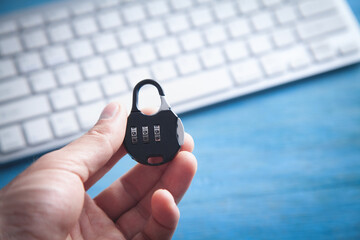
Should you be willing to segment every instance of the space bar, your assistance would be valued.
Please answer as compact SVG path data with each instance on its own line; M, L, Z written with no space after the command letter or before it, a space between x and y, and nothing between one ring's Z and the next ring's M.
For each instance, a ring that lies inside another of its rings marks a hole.
M164 92L170 104L174 104L186 101L225 90L233 86L233 83L231 79L227 70L223 68L219 68L221 69L217 69L204 72L186 77L182 77L173 81L163 84Z
M39 96L33 97L20 100L5 104L0 107L0 126L5 124L23 120L24 119L36 116L50 112L50 107L46 96L43 96Z

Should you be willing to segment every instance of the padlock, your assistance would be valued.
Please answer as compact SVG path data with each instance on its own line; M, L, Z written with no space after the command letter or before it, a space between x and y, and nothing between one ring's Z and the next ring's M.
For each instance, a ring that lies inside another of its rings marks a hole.
M170 106L167 102L162 88L156 81L149 79L145 79L136 85L133 91L133 96L132 109L127 121L126 133L124 142L126 150L133 159L142 164L155 166L169 162L174 158L180 149L184 142L184 127L179 117L172 111ZM138 108L138 97L140 88L147 84L152 85L156 87L160 96L161 105L157 113L150 115L143 114ZM161 162L151 160L158 159L161 158Z

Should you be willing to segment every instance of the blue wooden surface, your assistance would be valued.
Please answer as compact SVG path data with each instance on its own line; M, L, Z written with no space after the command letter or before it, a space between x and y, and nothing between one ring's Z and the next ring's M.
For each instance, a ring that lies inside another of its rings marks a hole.
M174 239L360 239L360 64L348 67L295 83L183 115L182 119L186 130L192 134L195 140L195 153L198 159L198 171L193 183L180 205L181 217ZM93 197L132 166L134 162L126 157L88 192ZM30 159L0 168L0 187L2 187L31 163ZM15 9L21 6L27 6L28 2L18 5L10 1L8 7L0 3L0 13ZM360 18L360 0L348 0L358 19Z

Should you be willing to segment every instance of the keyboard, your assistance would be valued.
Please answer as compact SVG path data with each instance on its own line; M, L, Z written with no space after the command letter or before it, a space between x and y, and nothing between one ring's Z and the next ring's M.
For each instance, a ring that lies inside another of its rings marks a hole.
M6 163L45 152L62 146L78 137L93 126L104 106L110 101L119 101L130 107L132 90L138 81L149 78L158 80L163 88L168 101L176 113L181 113L307 77L358 62L360 58L360 42L359 27L346 2L342 0L227 0L218 1L198 0L154 0L148 1L95 0L91 1L62 1L1 16L0 21L0 163ZM151 95L151 89L144 89L144 98Z

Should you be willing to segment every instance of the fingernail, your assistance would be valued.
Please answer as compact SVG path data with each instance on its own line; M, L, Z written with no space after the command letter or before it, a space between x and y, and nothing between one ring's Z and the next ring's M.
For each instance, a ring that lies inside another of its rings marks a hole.
M104 109L101 114L100 117L100 119L110 119L114 116L115 116L119 109L119 105L118 104L113 102L113 103L108 104Z

